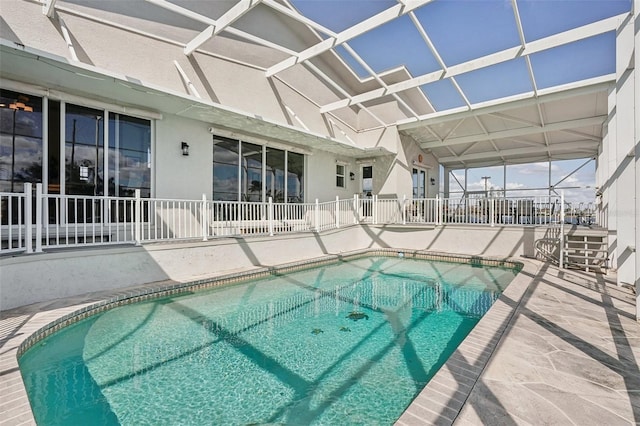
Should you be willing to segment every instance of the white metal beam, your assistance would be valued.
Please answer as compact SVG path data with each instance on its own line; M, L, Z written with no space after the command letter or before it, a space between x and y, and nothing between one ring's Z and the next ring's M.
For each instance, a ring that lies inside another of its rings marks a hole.
M374 90L355 96L350 100L342 100L323 106L320 112L326 112L349 106L351 102L363 102L374 99L380 96L399 92L443 79L448 78L494 65L523 56L526 56L597 35L616 30L619 22L628 14L623 14L547 37L528 43L524 49L520 46L515 47L449 67L445 73L438 71L429 73L390 85L385 91Z
M252 9L262 2L262 0L240 0L230 9L217 19L217 24L214 31L214 35L216 35L231 25L240 18Z
M183 51L186 56L191 55L194 51L211 38L213 37L214 33L214 26L210 25L203 31L197 36L187 43Z
M182 16L184 16L194 20L214 27L219 24L213 19L187 9L176 5L165 0L144 0L146 1L160 7L164 8ZM284 47L272 42L232 27L228 27L224 30L230 34L235 35L241 38L255 43L284 53L288 55L292 55L297 54L292 50Z
M597 152L598 143L591 141L579 141L575 142L569 142L553 145L549 147L551 155L563 152L572 151ZM468 162L476 160L491 159L497 158L496 152L480 152L476 153L447 157L439 157L438 161L442 164L454 162ZM501 150L502 157L505 159L516 156L522 156L532 154L540 154L542 147L524 147L505 150Z
M336 35L320 42L304 50L298 54L290 57L267 69L266 76L268 77L321 54L356 37L408 13L434 0L409 0L404 4L397 4L377 14L346 29Z
M65 23L62 18L58 14L58 19L61 31L64 39L67 45L70 55L71 59L76 62L79 61L69 32L67 27Z
M443 73L442 76L446 75L448 68L435 46L428 35L425 29L416 16L414 12L410 12L409 16L415 27L421 36L423 40L432 53L442 69ZM451 81L457 91L465 103L468 109L471 109L471 104L466 95L454 77L451 77ZM435 109L430 105L432 110L435 111Z
M184 83L187 87L191 95L197 97L197 98L201 98L201 97L197 90L183 69L180 65L175 59L173 62L180 76Z
M382 79L352 48L346 43L344 43L344 47L347 51L360 64L385 90L388 86ZM399 103L411 113L414 117L418 116L412 108L401 98L397 94L393 94L393 96L396 100Z
M607 118L607 115L601 115L592 117L565 121L547 124L546 126L535 127L535 126L500 131L447 139L442 142L429 142L421 144L422 148L427 149L441 147L444 145L453 145L470 143L492 139L494 140L527 135L538 134L545 132L577 128L582 127L602 125Z
M188 43L184 50L184 55L189 55L208 40L214 36L220 33L253 8L262 2L262 0L241 0L226 12L217 20L215 25L211 25Z
M206 24L215 26L218 23L213 19L205 16L185 8L172 3L165 0L144 0L153 4L178 14Z
M568 85L557 86L539 91L539 95L537 98L531 93L502 99L486 103L474 105L472 110L470 111L465 108L459 108L451 110L428 114L418 117L418 120L410 119L403 120L396 123L400 130L407 130L413 128L436 124L448 121L456 120L477 115L493 113L535 105L539 103L545 103L609 90L615 79L615 75L611 74L593 79L586 80L572 83Z
M55 10L55 6L56 0L45 0L42 7L42 13L45 15L50 18L54 16Z
M263 0L263 4L264 4L281 13L301 23L332 37L336 37L338 35L336 33L316 22L302 15L296 11L282 5L274 0Z
M344 96L347 97L351 97L344 88L343 88L336 82L328 76L321 70L317 67L310 61L308 61L303 64L314 73L330 85ZM363 105L358 103L358 107L362 108L368 114L376 121L381 125L387 127L388 125L376 115Z

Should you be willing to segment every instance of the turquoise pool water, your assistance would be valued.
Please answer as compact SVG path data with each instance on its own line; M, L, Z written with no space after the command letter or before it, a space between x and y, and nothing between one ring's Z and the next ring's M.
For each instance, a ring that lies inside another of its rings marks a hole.
M120 307L78 322L39 342L20 358L19 363L36 420L41 425L98 425L255 424L272 423L295 424L392 424L483 315L516 274L514 270L387 257L369 257L242 284Z

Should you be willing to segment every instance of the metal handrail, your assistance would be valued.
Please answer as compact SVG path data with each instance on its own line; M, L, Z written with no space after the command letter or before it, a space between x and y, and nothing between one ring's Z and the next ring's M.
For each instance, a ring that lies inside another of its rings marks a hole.
M274 203L271 198L266 202L226 201L208 200L204 194L201 200L158 198L141 198L138 190L133 197L122 197L42 194L42 184L36 184L35 196L31 184L25 184L24 193L0 193L0 254L24 251L30 253L49 248L113 244L140 244L148 242L194 239L207 240L211 238L245 235L270 235L300 232L320 232L361 223L380 224L474 225L507 226L515 225L556 226L562 224L561 210L566 210L568 218L586 217L594 211L588 205L573 206L554 197L506 198L445 198L397 199L361 198L357 195L350 199L305 203Z

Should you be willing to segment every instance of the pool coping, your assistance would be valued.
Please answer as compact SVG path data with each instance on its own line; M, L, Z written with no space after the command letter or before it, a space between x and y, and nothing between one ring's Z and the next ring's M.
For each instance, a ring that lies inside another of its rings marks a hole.
M523 267L486 313L406 409L396 422L396 426L413 426L429 424L448 425L453 424L462 410L474 387L479 380L502 339L518 308L525 294L543 264L525 261L520 263Z
M173 281L148 284L139 288L114 290L111 296L101 298L96 302L80 303L66 307L63 314L57 310L49 317L45 316L38 321L33 321L33 325L47 323L26 336L22 334L20 344L7 349L0 357L0 379L8 373L16 373L20 382L5 386L0 380L0 391L4 392L4 387L12 387L16 403L6 424L35 424L33 416L19 370L18 359L30 348L43 339L65 327L91 316L123 305L218 287L290 272L317 267L358 258L375 256L398 257L485 266L512 268L521 271L532 267L531 263L506 257L499 257L453 254L421 250L389 248L372 248L302 260L270 267L261 267L211 278L177 283ZM454 416L449 410L460 411L472 388L469 384L477 380L500 338L495 336L496 324L500 323L501 336L515 309L499 303L499 298L457 349L405 411L395 424L428 424L430 416L439 423ZM504 291L510 299L519 301L531 281L530 276L519 273ZM456 382L461 374L464 381L460 389L450 385L445 404L442 401L443 390L429 384L437 380L437 384ZM461 361L460 357L474 359L478 364L461 371L457 366ZM433 406L445 412L447 416L434 412ZM425 414L424 403L432 404ZM10 311L21 312L21 307ZM21 329L26 331L24 325L31 321L27 320ZM9 380L15 380L12 374ZM5 424L4 420L0 420L0 424Z

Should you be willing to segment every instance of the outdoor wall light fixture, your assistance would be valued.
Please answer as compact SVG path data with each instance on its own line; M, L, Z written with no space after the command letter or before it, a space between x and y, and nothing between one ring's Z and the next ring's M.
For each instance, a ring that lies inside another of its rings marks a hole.
M184 156L188 156L189 154L189 145L185 142L181 142L181 147L182 155Z
M436 183L435 178L431 177L430 180L431 185L435 185Z
M351 172L349 173L350 179L351 180L353 180L351 181L355 180L355 173Z

